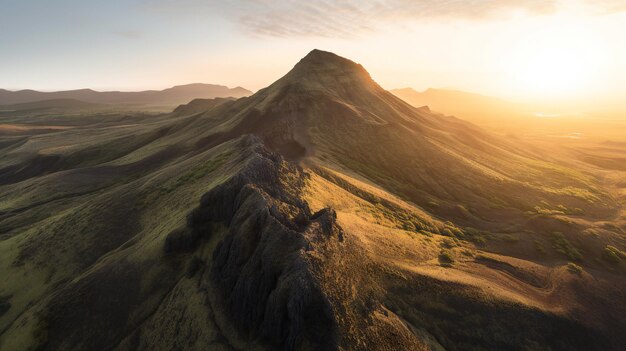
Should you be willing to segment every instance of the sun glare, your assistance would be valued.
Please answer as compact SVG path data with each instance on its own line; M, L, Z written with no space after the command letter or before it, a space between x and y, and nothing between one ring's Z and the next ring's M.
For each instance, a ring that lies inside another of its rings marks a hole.
M602 40L583 24L572 21L566 23L558 22L548 24L524 35L521 39L514 42L512 50L508 54L504 65L515 89L524 93L544 97L570 97L576 95L589 93L598 82L602 68L609 56L606 49L602 44Z
M589 67L586 63L580 56L580 52L574 48L553 46L531 51L526 62L520 67L518 80L526 86L537 92L550 93L555 93L567 91L579 84L583 84L588 77L589 73Z

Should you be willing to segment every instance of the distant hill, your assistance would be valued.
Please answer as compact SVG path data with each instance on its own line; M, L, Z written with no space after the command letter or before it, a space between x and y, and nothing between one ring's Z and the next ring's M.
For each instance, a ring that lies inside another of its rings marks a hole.
M32 110L53 109L60 108L64 110L73 109L80 109L101 108L106 105L101 104L91 103L73 99L52 99L50 100L46 100L6 105L0 105L0 111L23 111Z
M624 133L617 127L621 122L626 114L612 107L598 105L597 110L580 110L576 106L560 105L552 105L538 102L532 103L517 103L494 97L454 90L438 89L429 89L419 92L411 88L390 90L390 92L416 108L428 108L435 112L449 116L454 116L473 123L494 132L508 135L559 138L567 137L572 135L597 140L622 140Z
M397 89L391 91L392 93L415 107L427 106L433 110L447 115L451 115L477 123L488 123L502 121L503 118L511 118L528 117L532 116L532 109L527 105L512 102L493 97L461 91L440 89L428 89L422 92L419 92L411 88Z
M194 99L198 98L209 99L218 97L227 98L229 97L236 98L252 95L252 92L241 87L231 88L220 85L204 84L198 83L178 86L159 91L153 90L134 92L130 92L110 91L102 92L86 89L52 92L43 92L32 90L28 90L12 91L0 89L0 105L7 105L57 99L73 99L91 103L106 104L113 104L163 106L175 106L187 103Z
M181 105L174 109L173 113L180 115L199 113L208 111L215 107L216 107L225 103L234 101L236 99L230 98L215 98L213 99L195 99L187 104Z

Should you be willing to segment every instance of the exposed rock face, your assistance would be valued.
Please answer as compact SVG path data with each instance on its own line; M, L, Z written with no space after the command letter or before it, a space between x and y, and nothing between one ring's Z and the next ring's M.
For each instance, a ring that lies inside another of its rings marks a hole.
M271 346L288 350L305 348L320 349L333 349L337 347L337 327L329 302L322 292L307 253L311 240L337 240L341 230L335 222L336 216L329 208L312 215L308 205L297 195L308 176L300 169L260 146L255 149L256 154L241 173L203 196L199 206L188 216L188 227L174 232L167 238L165 250L169 252L193 250L202 238L211 234L212 224L223 223L228 229L228 234L217 246L213 254L213 265L209 276L220 300L224 305L224 311L231 321L245 337L251 340L262 340ZM314 223L318 223L315 235L303 234ZM249 142L256 142L257 138L251 137Z

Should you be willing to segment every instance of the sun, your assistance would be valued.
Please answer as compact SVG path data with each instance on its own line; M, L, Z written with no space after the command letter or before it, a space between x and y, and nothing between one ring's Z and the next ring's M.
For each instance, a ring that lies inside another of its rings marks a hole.
M566 93L577 89L577 85L585 84L591 76L591 68L583 57L581 57L581 51L574 47L565 47L554 44L550 46L531 51L525 61L521 63L519 69L515 71L517 81L527 88L538 93L547 93L551 94L560 93Z
M516 90L539 97L549 98L558 97L569 97L586 93L594 85L607 58L606 50L602 46L602 40L582 24L574 22L555 22L531 32L512 43L512 49L505 56L505 70Z

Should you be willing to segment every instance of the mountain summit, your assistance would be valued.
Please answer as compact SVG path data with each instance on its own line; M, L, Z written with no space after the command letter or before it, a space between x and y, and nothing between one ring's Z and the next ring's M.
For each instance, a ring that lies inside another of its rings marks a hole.
M372 88L382 89L371 78L369 74L361 65L333 53L317 50L312 51L297 63L293 69L285 76L276 83L286 84L297 84L307 89L337 93L344 93L352 89Z

